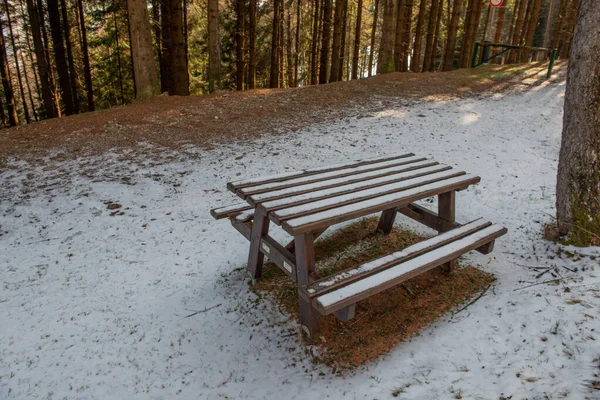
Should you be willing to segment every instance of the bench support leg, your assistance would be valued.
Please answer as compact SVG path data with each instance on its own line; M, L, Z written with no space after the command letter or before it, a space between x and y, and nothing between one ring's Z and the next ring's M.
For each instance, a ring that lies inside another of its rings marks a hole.
M265 213L261 213L258 209L254 216L254 220L250 236L250 245L247 269L254 280L260 278L262 272L262 268L264 260L264 254L260 251L261 241L262 237L267 235L269 227L269 220Z
M455 222L455 192L454 191L450 192L444 193L438 196L438 216L448 222L451 223ZM443 265L442 266L442 270L447 274L451 273L453 269L457 266L457 260L453 260ZM439 232L441 233L447 230L441 227Z
M296 252L295 251L295 240L292 240L285 246L286 250L290 251L292 253ZM315 240L326 231L327 228L324 228L324 229L314 232L314 240Z
M315 270L315 260L314 237L314 233L306 233L295 236L296 268L300 310L300 322L302 327L310 338L315 337L319 330L319 315L316 309L312 306L311 301L306 292L306 289L309 284L309 277Z
M378 231L382 231L383 233L388 234L391 232L395 218L397 210L397 208L392 208L383 211L381 215L377 229Z

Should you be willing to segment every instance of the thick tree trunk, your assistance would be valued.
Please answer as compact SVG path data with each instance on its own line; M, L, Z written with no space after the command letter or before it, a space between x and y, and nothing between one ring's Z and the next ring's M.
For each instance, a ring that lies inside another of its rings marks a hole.
M16 108L8 63L2 26L0 24L0 74L4 91L4 95L7 103L8 122L10 126L15 126L19 124Z
M419 68L421 60L421 50L422 44L423 26L425 21L426 9L426 0L420 0L419 12L416 27L414 43L413 54L411 60L410 66L410 70L414 72L419 72Z
M60 2L63 25L63 30L65 34L65 42L67 54L67 58L69 67L69 74L71 87L73 98L74 113L80 113L80 105L78 92L77 85L77 76L73 54L70 36L70 24L67 11L66 0L61 0Z
M559 11L558 18L551 42L551 48L558 48L561 34L563 28L568 5L571 2L568 0L561 0Z
M244 89L245 63L245 49L244 45L245 29L245 0L236 0L236 88L239 92Z
M152 46L152 40L146 0L127 0L131 38L132 58L137 99L147 98L160 93L159 82Z
M357 10L357 14L355 30L353 51L352 66L351 79L358 79L358 70L360 53L361 37L362 16L363 0L358 0Z
M521 38L521 33L525 16L525 11L527 7L528 0L517 0L519 4L514 25L513 34L511 40L511 45L519 45ZM517 57L519 52L515 50L511 50L509 55L507 58L507 63L513 63L517 62Z
M559 159L557 182L557 214L558 230L561 235L568 235L571 242L576 245L600 244L600 62L600 10L600 2L593 0L582 0L576 19L574 34L569 57L571 61L568 69L563 124L562 141Z
M457 38L458 26L462 10L463 0L454 0L451 19L448 28L447 39L442 59L442 63L440 67L440 71L450 71L453 67L455 55L455 50Z
M218 33L218 18L219 14L218 7L218 0L208 0L208 36L209 58L209 92L212 93L220 88L221 80L221 63Z
M344 64L346 57L346 42L348 19L348 0L343 0L344 2L343 18L341 39L340 48L339 62L338 71L338 79L339 81L343 80Z
M576 14L579 7L579 0L573 0L570 5L570 7L565 24L565 30L559 53L560 53L560 58L564 59L569 57L570 48L571 44L571 40L573 33Z
M30 24L32 32L33 41L36 57L41 89L41 95L44 107L43 114L43 118L54 118L58 116L53 91L49 77L50 73L46 59L45 52L40 29L41 23L39 19L39 14L37 7L33 0L27 0L27 6Z
M382 32L377 67L377 74L393 72L395 71L393 50L394 50L394 46L395 26L397 17L396 10L396 0L384 0L384 6Z
M335 5L333 32L331 64L329 82L334 82L340 80L339 74L339 70L341 63L341 54L343 54L343 49L341 48L342 36L344 34L343 29L344 11L346 0L336 0Z
M256 10L257 0L249 0L249 10L248 33L248 55L249 59L248 64L248 74L247 83L248 89L255 89L255 81L256 47Z
M504 22L506 10L506 6L499 7L496 23L493 42L496 43L500 43L502 39L502 33ZM497 56L493 61L497 64L501 64L502 58ZM496 51L494 48L494 52Z
M314 85L318 83L318 53L319 31L319 20L320 0L314 0L313 3L312 33L311 40L311 48L310 57L311 61L310 70L310 84Z
M404 19L406 10L406 0L398 0L396 11L396 21L394 43L394 51L393 49L395 71L398 72L402 71L404 66L403 63L404 59L403 48L404 30L406 26Z
M371 33L371 40L369 56L368 65L368 76L371 77L373 68L374 56L374 51L376 40L376 31L378 19L379 3L385 0L373 0L375 4L374 5L374 11L372 28Z
M189 95L189 77L187 65L184 36L182 0L162 0L161 7L162 42L163 50L162 59L163 57L164 71L166 88L162 89L172 95L180 95L185 96ZM211 26L210 15L209 17L209 26ZM209 3L209 16L211 7Z
M424 55L423 66L423 72L431 71L432 67L430 62L432 57L432 52L434 52L433 43L435 34L438 11L440 4L441 0L433 0L430 8L426 38Z
M435 62L436 58L439 39L440 31L441 20L443 12L443 0L440 0L440 4L438 8L438 13L435 26L435 31L432 46L432 51L430 54L429 64L427 70L429 72L435 72Z
M61 115L61 108L59 100L59 96L56 90L56 88L53 71L52 70L52 65L50 53L50 49L51 45L47 34L43 4L42 0L37 0L37 4L38 18L40 22L41 34L43 41L43 46L44 54L46 61L46 65L48 66L50 86L52 90L52 98L54 102L54 107L59 118Z
M460 68L468 68L470 65L479 26L481 12L482 0L470 0L469 5L470 9L467 11L466 24L466 28L463 37L463 41L461 49L461 57L459 63Z
M533 0L533 4L528 23L524 40L524 46L533 46L534 35L538 20L540 10L541 6L541 0ZM527 50L523 50L521 54L521 58L520 62L524 63L529 61L531 55L531 51Z
M410 53L411 36L412 18L412 13L414 1L412 0L405 0L405 9L403 15L404 26L401 47L401 71L404 72L408 71L410 66L409 65L408 60Z
M66 55L64 44L63 33L60 20L60 16L58 0L47 0L49 19L54 52L56 69L58 74L59 84L61 90L62 100L65 107L65 115L71 115L75 113L75 109L73 99Z
M31 122L24 89L18 58L18 51L15 42L13 30L12 25L12 18L11 20L9 5L8 0L5 0L5 4L6 10L7 20L13 53L17 75L18 82L21 95L22 102L24 114L27 123Z
M328 82L328 65L330 50L331 33L332 11L332 0L323 0L322 42L321 49L319 67L319 84L324 84Z
M84 67L84 74L86 86L87 97L88 107L88 111L94 111L95 107L93 95L93 89L90 63L88 50L87 35L87 30L85 24L84 13L83 9L82 0L77 0L77 4L79 12L79 23L81 31L81 40L82 52Z
M32 91L30 84L29 78L26 69L26 63L25 58L23 52L21 52L21 59L23 67L24 73L25 85L27 89L29 101L32 108L33 117L34 121L38 121L39 119L38 113L37 113L36 109L36 105L33 98Z

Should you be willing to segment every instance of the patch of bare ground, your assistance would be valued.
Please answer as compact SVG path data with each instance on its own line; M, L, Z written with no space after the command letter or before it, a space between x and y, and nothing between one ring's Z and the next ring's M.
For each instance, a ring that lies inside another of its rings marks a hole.
M494 277L471 266L455 269L449 276L437 268L357 304L355 318L344 323L334 316L320 316L320 334L308 343L322 349L313 362L330 366L333 372L340 374L358 367L386 353L400 342L408 340L436 320L486 288L493 282ZM317 273L321 276L326 276L393 252L424 239L411 232L397 227L387 236L376 232L377 218L362 219L337 231L317 242ZM280 306L298 323L298 296L293 282L273 264L267 263L264 268L262 277L253 288L259 296L270 298Z
M30 162L43 162L43 158L52 155L59 160L101 154L109 150L117 151L130 150L144 154L151 153L158 157L163 149L180 149L186 145L208 148L217 144L251 139L270 134L283 134L303 128L312 124L380 110L414 100L446 100L468 95L498 92L518 87L534 85L542 81L547 67L546 62L504 66L486 66L443 73L392 73L365 79L292 89L259 89L242 92L220 92L206 96L158 96L148 100L107 110L32 123L0 132L0 171L9 159L20 159ZM553 79L563 79L566 63L557 63Z

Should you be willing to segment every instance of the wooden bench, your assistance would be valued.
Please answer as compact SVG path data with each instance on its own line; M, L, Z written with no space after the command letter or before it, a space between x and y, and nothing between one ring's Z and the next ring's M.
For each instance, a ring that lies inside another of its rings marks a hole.
M297 284L299 299L301 324L310 336L318 332L318 314L326 315L333 314L344 321L353 317L356 303L366 298L440 265L451 267L457 258L473 249L485 254L492 251L495 240L506 233L506 229L481 219L462 225L455 221L455 193L479 182L480 178L428 159L409 153L335 165L231 182L226 187L246 201L210 210L215 219L228 218L233 226L250 241L247 269L254 280L260 278L265 255ZM401 213L438 231L439 235L381 258L321 279L316 279L314 241L332 225L378 212L382 212L377 229L387 233L391 231L396 214ZM268 235L270 221L279 225L294 238L289 244L283 246ZM431 196L438 196L438 213L413 203Z

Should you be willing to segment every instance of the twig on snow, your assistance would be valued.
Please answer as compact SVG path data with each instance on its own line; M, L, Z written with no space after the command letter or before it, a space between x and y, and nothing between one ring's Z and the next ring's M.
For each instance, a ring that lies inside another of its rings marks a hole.
M554 279L541 282L533 284L518 288L514 289L513 291L521 290L527 288L531 287L548 283L558 283L564 279L561 278L556 278L558 279Z
M489 284L477 297L460 309L452 314L452 317L465 309L473 304L481 298L488 290L491 286L491 284Z
M184 318L188 318L197 315L197 314L206 312L218 307L222 304L220 303L216 305L209 308L206 308L203 310L198 311L184 317Z

